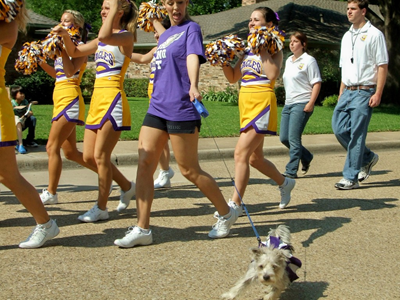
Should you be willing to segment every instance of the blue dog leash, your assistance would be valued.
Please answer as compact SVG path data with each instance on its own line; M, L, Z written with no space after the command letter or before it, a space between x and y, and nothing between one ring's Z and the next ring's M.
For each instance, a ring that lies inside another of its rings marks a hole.
M257 239L260 248L263 244L256 228L252 220L245 204L235 184L235 182L230 172L228 167L215 139L210 126L208 124L206 120L206 117L210 115L209 114L203 103L198 101L196 98L193 103L195 107L199 113L203 118L207 128L214 142L223 162L231 180L232 184L234 187L241 201L242 206L248 218Z

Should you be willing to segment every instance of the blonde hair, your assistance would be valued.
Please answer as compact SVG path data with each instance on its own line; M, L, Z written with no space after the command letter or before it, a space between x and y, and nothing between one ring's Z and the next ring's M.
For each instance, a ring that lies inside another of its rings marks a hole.
M21 32L26 33L26 27L29 20L28 12L25 5L25 1L23 0L22 0L22 4L18 14L15 18L14 20L18 23L18 27Z
M85 44L87 39L88 34L88 30L85 27L85 21L83 16L80 12L73 10L68 10L70 9L63 11L63 14L67 13L71 14L73 18L73 22L76 27L79 27L79 30L81 35L81 39Z
M132 0L119 0L120 8L124 11L124 15L122 17L120 21L121 28L125 29L133 34L135 43L137 40L137 34L136 29L137 27L138 9L134 1Z
M74 25L78 26L80 28L84 28L84 25L85 21L83 16L80 12L73 10L68 10L70 9L63 11L63 14L68 13L72 15L74 20L73 21Z
M188 9L186 6L185 12L184 21L193 21L190 16L188 10ZM164 5L165 1L165 0L161 0L161 1Z

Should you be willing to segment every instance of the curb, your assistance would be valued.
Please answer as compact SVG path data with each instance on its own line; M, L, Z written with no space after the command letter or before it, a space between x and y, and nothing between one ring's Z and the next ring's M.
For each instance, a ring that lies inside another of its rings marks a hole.
M18 157L17 164L20 171L29 171L48 170L48 162L47 155L41 155L41 157L37 157L37 155L30 155L28 156ZM199 150L198 155L200 161L205 160L210 160L233 159L234 155L234 148L228 148L220 149L214 148L216 149ZM137 165L138 161L138 153L131 153L129 154L112 154L111 161L118 166L122 166ZM313 154L322 153L326 154L329 153L336 153L342 151L344 155L345 153L344 149L338 144L330 144L308 145L306 146ZM400 149L400 141L385 141L381 142L368 142L368 147L375 150ZM264 154L266 157L277 156L288 156L288 149L283 146L268 146L264 148ZM64 157L62 157L63 169L78 169L83 167L74 162L68 160ZM171 162L175 162L173 153L171 151Z

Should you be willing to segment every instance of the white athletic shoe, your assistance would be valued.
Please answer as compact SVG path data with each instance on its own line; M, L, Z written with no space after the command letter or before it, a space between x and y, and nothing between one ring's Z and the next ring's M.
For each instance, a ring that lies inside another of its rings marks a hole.
M148 233L146 233L140 228L136 226L133 226L128 228L128 230L125 235L122 239L115 239L114 244L120 247L127 248L133 247L137 245L148 245L152 244L153 240L152 236L152 232L150 229Z
M134 182L132 180L131 184L131 188L127 191L120 190L120 201L117 207L117 211L120 212L126 209L129 205L132 198L135 194L135 190L136 186Z
M279 186L279 188L281 195L281 200L279 206L282 209L286 208L289 203L291 199L291 192L295 185L296 181L293 179L286 177L284 182L283 185Z
M227 219L223 217L218 215L216 216L214 215L218 220L213 226L211 231L209 232L208 236L215 239L218 238L223 238L229 235L230 229L234 223L235 223L238 218L238 211L231 207L230 208L231 216Z
M96 222L96 221L109 219L108 209L102 210L98 208L97 202L91 209L84 214L79 216L78 218L80 221L89 223L92 222Z
M19 246L21 248L29 248L27 249L37 248L41 247L46 241L51 239L58 235L60 231L55 221L51 219L48 223L44 224L39 224L34 228L32 232L29 236L25 241L20 243Z
M173 178L174 174L175 174L173 170L170 167L167 171L163 170L160 169L159 175L157 179L154 182L154 187L155 189L160 188L164 188L171 187L171 184L170 179Z
M49 193L47 189L43 189L41 195L40 193L40 198L42 202L44 205L53 204L57 204L58 202L58 197L57 193L53 195L54 194Z

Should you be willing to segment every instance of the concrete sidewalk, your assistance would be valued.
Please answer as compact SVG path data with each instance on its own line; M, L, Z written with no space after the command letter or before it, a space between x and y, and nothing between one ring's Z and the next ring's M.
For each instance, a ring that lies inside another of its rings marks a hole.
M203 138L199 139L199 160L207 160L220 159L222 154L224 158L229 158L233 157L234 149L239 137L231 137L227 138ZM17 160L20 171L31 170L42 170L47 169L48 158L44 144L36 148L28 148L28 153L24 155L17 154ZM344 151L333 134L323 134L319 135L303 135L303 144L313 153ZM138 141L119 141L113 152L113 162L117 165L129 165L136 164L138 159L137 149L138 147ZM367 146L376 150L381 149L396 148L400 149L400 132L374 132L367 135ZM264 151L266 156L281 155L288 155L288 150L281 144L278 136L265 136ZM66 160L63 155L63 169L80 167L76 163ZM78 148L82 149L83 143L78 143ZM171 154L171 159L173 162L173 154Z

